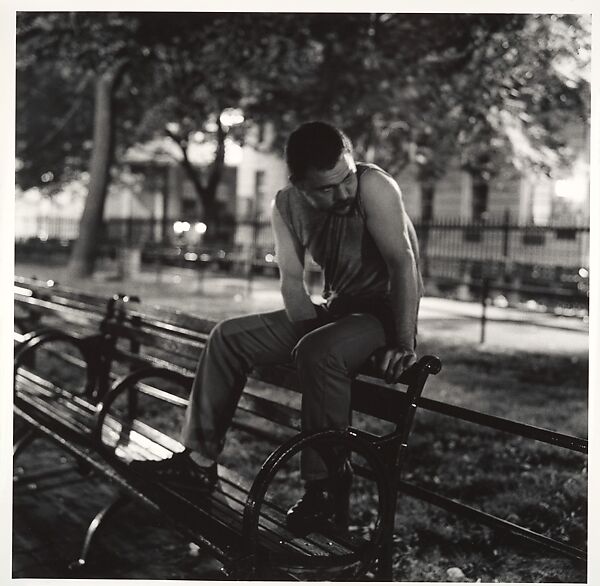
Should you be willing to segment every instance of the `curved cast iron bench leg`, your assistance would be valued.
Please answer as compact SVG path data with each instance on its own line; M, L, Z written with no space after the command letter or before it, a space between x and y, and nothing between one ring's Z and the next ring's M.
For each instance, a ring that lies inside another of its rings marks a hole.
M121 508L131 500L128 495L120 493L107 505L98 512L88 527L81 552L79 558L69 565L69 570L73 572L81 572L86 566L91 547L95 542L98 531L103 525L107 521Z

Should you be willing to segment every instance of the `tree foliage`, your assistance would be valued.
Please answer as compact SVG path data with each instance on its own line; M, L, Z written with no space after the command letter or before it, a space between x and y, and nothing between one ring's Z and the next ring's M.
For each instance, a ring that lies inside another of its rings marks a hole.
M167 135L179 145L182 163L209 212L222 169L224 138L231 131L241 143L252 123L271 123L277 132L274 148L280 148L290 130L305 119L326 119L347 130L361 157L377 161L394 173L413 163L426 193L433 197L435 185L454 159L481 181L488 181L506 163L547 172L570 157L560 130L568 120L589 116L589 80L582 74L589 60L590 22L585 15L469 14L154 13L19 13L17 25L17 155L21 165L16 178L21 187L58 185L88 167L91 156L95 81L118 63L126 63L120 82L113 85L114 154L118 157L133 143ZM199 132L215 143L215 163L206 172L189 165L188 148ZM229 107L243 110L247 123L232 130L219 124L221 113Z
M582 15L487 14L362 14L303 17L317 56L313 73L300 88L286 88L267 105L270 112L278 112L277 103L294 104L293 117L282 111L279 123L283 137L294 123L307 118L326 118L348 130L362 156L373 158L395 173L412 162L426 191L445 174L451 161L456 159L464 169L487 182L507 163L521 169L534 169L548 173L568 161L570 156L562 129L569 120L586 119L589 108L589 80L583 74L589 61L590 48L589 19Z
M86 169L91 155L94 109L94 80L126 55L131 59L130 22L114 13L42 13L28 12L17 14L17 61L16 75L17 109L16 127L17 133L16 154L20 163L17 174L17 182L24 189L34 186L46 187L51 191Z

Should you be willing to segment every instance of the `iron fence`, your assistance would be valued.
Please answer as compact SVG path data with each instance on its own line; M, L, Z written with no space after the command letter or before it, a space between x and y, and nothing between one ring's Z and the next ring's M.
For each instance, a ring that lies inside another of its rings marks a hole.
M415 227L419 238L421 257L426 261L431 261L430 268L442 272L446 261L482 261L500 264L516 263L542 266L589 267L589 226L571 224L565 225L524 225L505 220L479 222L446 219L429 223L416 222ZM224 247L227 252L237 249L257 248L263 251L274 252L274 242L269 221L264 219L222 219L207 227L205 233L196 232L195 227L200 221L192 218L185 221L170 219L111 218L103 222L102 243L117 245L186 245L192 247ZM40 217L32 218L25 238L17 236L17 241L69 241L77 238L78 222L72 218ZM453 262L446 263L454 275ZM182 225L179 232L173 228L176 223Z
M580 305L587 305L590 237L589 226L573 224L537 226L514 223L506 216L498 220L475 222L448 219L432 222L416 222L415 226L419 240L422 272L426 283L437 288L442 295L460 287L466 297L479 298L483 280L491 283L496 290L505 289L507 295L518 293L540 297L544 294L564 299L571 297ZM186 220L117 218L104 220L99 247L102 255L116 258L122 248L138 247L142 249L142 260L148 262L202 266L212 263L222 268L241 270L251 279L253 272L268 269L276 270L273 233L268 219L247 217L238 219L221 219L206 226L200 219L190 218ZM17 254L44 257L50 251L66 254L77 233L77 222L71 219L38 217L30 220L36 236L17 241ZM310 264L311 272L318 273L318 266Z

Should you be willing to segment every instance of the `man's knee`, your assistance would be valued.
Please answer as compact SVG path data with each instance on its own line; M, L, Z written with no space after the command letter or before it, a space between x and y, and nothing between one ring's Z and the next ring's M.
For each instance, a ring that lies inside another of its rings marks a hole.
M314 332L303 337L294 348L292 352L292 357L297 369L301 372L304 370L312 372L321 369L330 367L343 365L343 358L340 353L335 351L335 345L329 344Z
M207 343L208 347L222 346L227 345L234 340L235 336L240 332L239 318L234 317L223 320L215 325L211 331Z

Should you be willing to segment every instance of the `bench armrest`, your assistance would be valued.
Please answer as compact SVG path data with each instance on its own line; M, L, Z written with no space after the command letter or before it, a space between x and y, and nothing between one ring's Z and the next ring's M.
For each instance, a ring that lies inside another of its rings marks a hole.
M397 383L404 385L412 385L424 374L438 374L441 370L442 366L441 361L437 356L429 355L424 355L414 364L403 372ZM359 373L381 379L381 375L373 364L368 360Z
M328 570L336 572L335 579L340 580L354 576L360 571L366 571L380 552L383 544L393 526L393 518L395 506L392 482L387 469L372 444L354 430L328 430L309 434L302 432L291 438L270 454L257 475L250 489L244 508L242 531L242 559L247 570L250 559L256 560L260 554L261 563L265 561L258 548L258 527L261 508L269 486L276 474L289 459L307 447L326 450L335 445L343 447L361 455L371 467L378 492L378 516L370 539L364 546L354 553L325 556L321 559L300 554L269 554L268 563L278 567L291 567L312 570Z
M71 344L79 350L86 364L86 383L84 393L91 396L96 383L98 374L97 363L97 357L92 350L96 337L90 338L78 338L60 330L49 328L41 328L41 329L28 333L16 349L14 359L13 382L13 389L16 393L16 378L20 367L22 367L27 359L34 354L37 349L45 345L56 342L65 342Z
M127 375L116 382L113 386L105 395L101 401L96 407L97 415L95 426L92 433L92 439L96 445L102 449L105 448L102 438L102 432L104 421L112 405L117 398L125 392L133 393L137 393L136 385L144 379L153 378L160 378L180 384L182 387L187 388L191 386L191 378L179 372L162 367L155 367L151 366L142 368Z

